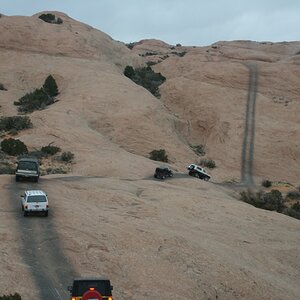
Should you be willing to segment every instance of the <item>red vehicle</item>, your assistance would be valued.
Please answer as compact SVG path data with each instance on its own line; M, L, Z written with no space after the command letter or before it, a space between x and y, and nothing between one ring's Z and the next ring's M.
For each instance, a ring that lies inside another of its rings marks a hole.
M68 287L70 294L70 300L113 300L112 293L113 287L111 284L109 279L101 277L82 277L80 278L75 278L73 281L73 285Z

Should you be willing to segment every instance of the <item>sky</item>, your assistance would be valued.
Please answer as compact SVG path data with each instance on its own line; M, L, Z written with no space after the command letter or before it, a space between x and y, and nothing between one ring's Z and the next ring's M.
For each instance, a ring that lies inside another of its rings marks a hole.
M169 44L174 45L179 43L186 46L202 46L209 45L218 41L246 40L279 42L288 41L300 41L300 0L193 0L0 0L0 13L8 16L17 15L30 16L42 11L59 11L67 14L72 18L90 25L108 34L114 39L127 43L152 38L161 40Z

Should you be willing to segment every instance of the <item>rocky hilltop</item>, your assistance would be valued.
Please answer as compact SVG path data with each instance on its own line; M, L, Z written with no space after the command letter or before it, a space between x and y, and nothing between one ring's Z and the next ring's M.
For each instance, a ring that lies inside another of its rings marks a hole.
M300 89L299 84L300 42L260 43L249 41L221 41L206 47L170 45L158 40L142 40L128 45L114 40L106 34L59 12L42 12L30 17L0 15L0 82L5 89L0 90L1 104L0 117L18 115L14 101L41 86L50 73L58 84L59 94L54 104L28 114L33 124L32 128L18 132L14 137L23 141L31 151L51 143L75 154L71 173L63 175L48 175L42 177L38 186L28 182L17 183L8 175L1 175L1 216L0 239L2 247L0 285L0 294L20 292L24 299L53 299L53 289L66 299L65 288L75 275L104 274L112 279L116 299L147 299L160 297L166 299L296 299L299 295L299 221L282 214L258 209L240 201L238 192L247 168L253 184L259 187L264 178L280 184L282 192L288 186L299 187L300 133ZM50 200L51 210L47 221L36 218L23 219L19 205L19 195L26 189L46 189ZM160 94L158 98L122 74L127 65L136 68L148 66L166 78L159 90ZM153 170L161 163L149 159L149 153L155 149L165 149L171 166L177 175L172 180L158 181L153 179ZM213 180L206 182L187 176L186 165L197 162L202 158L215 160L217 167L210 171ZM53 14L59 22L46 22L39 17L43 14ZM195 151L195 146L201 146L206 155L200 156ZM228 182L239 184L227 189ZM1 140L11 135L3 133ZM49 285L50 290L40 288Z

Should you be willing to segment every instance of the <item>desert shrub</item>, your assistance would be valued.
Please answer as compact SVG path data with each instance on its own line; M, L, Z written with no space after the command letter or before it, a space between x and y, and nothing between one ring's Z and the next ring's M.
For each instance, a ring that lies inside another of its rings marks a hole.
M176 51L172 52L171 53L176 55L180 57L183 57L187 52L186 51L180 52L174 52Z
M58 95L59 94L58 89L58 87L55 80L52 75L49 75L46 79L44 83L43 88L47 95L51 96L49 97L54 97Z
M71 162L74 158L74 154L72 152L68 151L67 152L63 152L61 155L61 160L65 162Z
M0 120L0 130L7 131L9 131L14 130L19 131L23 129L31 128L32 127L32 123L29 117L27 116L13 116L9 117L1 117Z
M63 21L59 16L56 21L56 24L62 24L63 22Z
M62 19L58 17L56 20L56 16L50 13L46 13L48 14L43 14L39 16L40 19L48 23L55 24L61 24L63 23Z
M149 158L156 161L168 162L168 157L165 150L163 149L159 149L161 150L154 150L149 153L150 155L150 157Z
M59 167L48 167L46 170L46 174L67 174L67 170L63 167L61 166L57 166Z
M6 295L0 296L0 300L21 300L21 296L17 293L13 294L15 295L9 294L11 295Z
M296 199L300 199L300 193L297 191L289 191L286 196L288 198L293 200Z
M51 145L51 142L49 145L45 146L44 145L41 149L41 151L44 153L48 155L53 155L59 152L60 150L61 152L61 148L56 146Z
M271 192L263 194L262 192L254 193L250 191L245 192L245 191L241 192L241 200L254 206L258 208L259 208L272 211L282 212L283 211L285 207L282 195L280 191L276 190L272 190Z
M300 204L297 200L297 202L293 204L290 208L285 211L285 215L286 214L289 216L300 220Z
M34 92L28 93L17 101L14 102L15 105L19 106L18 110L21 112L31 112L37 110L42 109L49 105L54 103L54 99L48 96L47 95L43 90L44 89L36 89Z
M263 186L267 188L272 186L272 182L266 179L262 181L262 186Z
M52 104L55 103L55 96L59 94L58 90L57 85L54 79L50 74L46 79L44 83L42 88L37 89L34 91L30 93L28 93L17 101L14 102L14 105L19 106L18 111L23 112L29 113L33 111L43 109L47 106Z
M4 139L1 143L1 147L2 151L9 155L15 156L23 154L27 154L28 152L27 146L21 141L17 139L10 138L8 139Z
M48 156L47 155L45 152L43 152L40 150L35 149L35 150L29 152L28 155L31 157L36 157L37 159L41 159Z
M134 68L131 66L126 66L124 71L124 75L129 78L132 79L135 73Z
M149 61L147 62L146 63L148 67L149 67L158 63L159 62Z
M216 164L214 160L210 159L201 159L199 163L202 166L212 169L216 167Z
M0 174L14 174L16 169L16 166L8 161L4 162L0 162Z
M7 90L1 82L0 85L0 90L6 91Z
M56 16L50 13L46 13L48 14L43 14L39 16L39 18L48 23L52 23L54 22L56 17L54 17Z
M199 145L190 145L191 149L198 155L200 156L204 156L205 154L205 146L201 144Z
M161 73L156 73L152 70L150 66L134 69L130 66L126 66L125 70L124 71L124 75L131 79L133 81L137 84L142 86L145 88L155 96L160 98L159 87L166 79Z

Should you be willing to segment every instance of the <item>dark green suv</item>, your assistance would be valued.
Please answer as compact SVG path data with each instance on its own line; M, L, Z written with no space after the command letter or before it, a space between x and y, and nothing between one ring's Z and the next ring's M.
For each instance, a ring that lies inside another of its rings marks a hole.
M113 287L111 284L109 279L101 277L83 277L79 278L75 278L73 281L73 285L68 287L68 289L70 292L71 297L69 298L72 300L82 300L83 295L90 291L92 292L94 291L98 292L101 296L103 300L113 300L112 293Z

